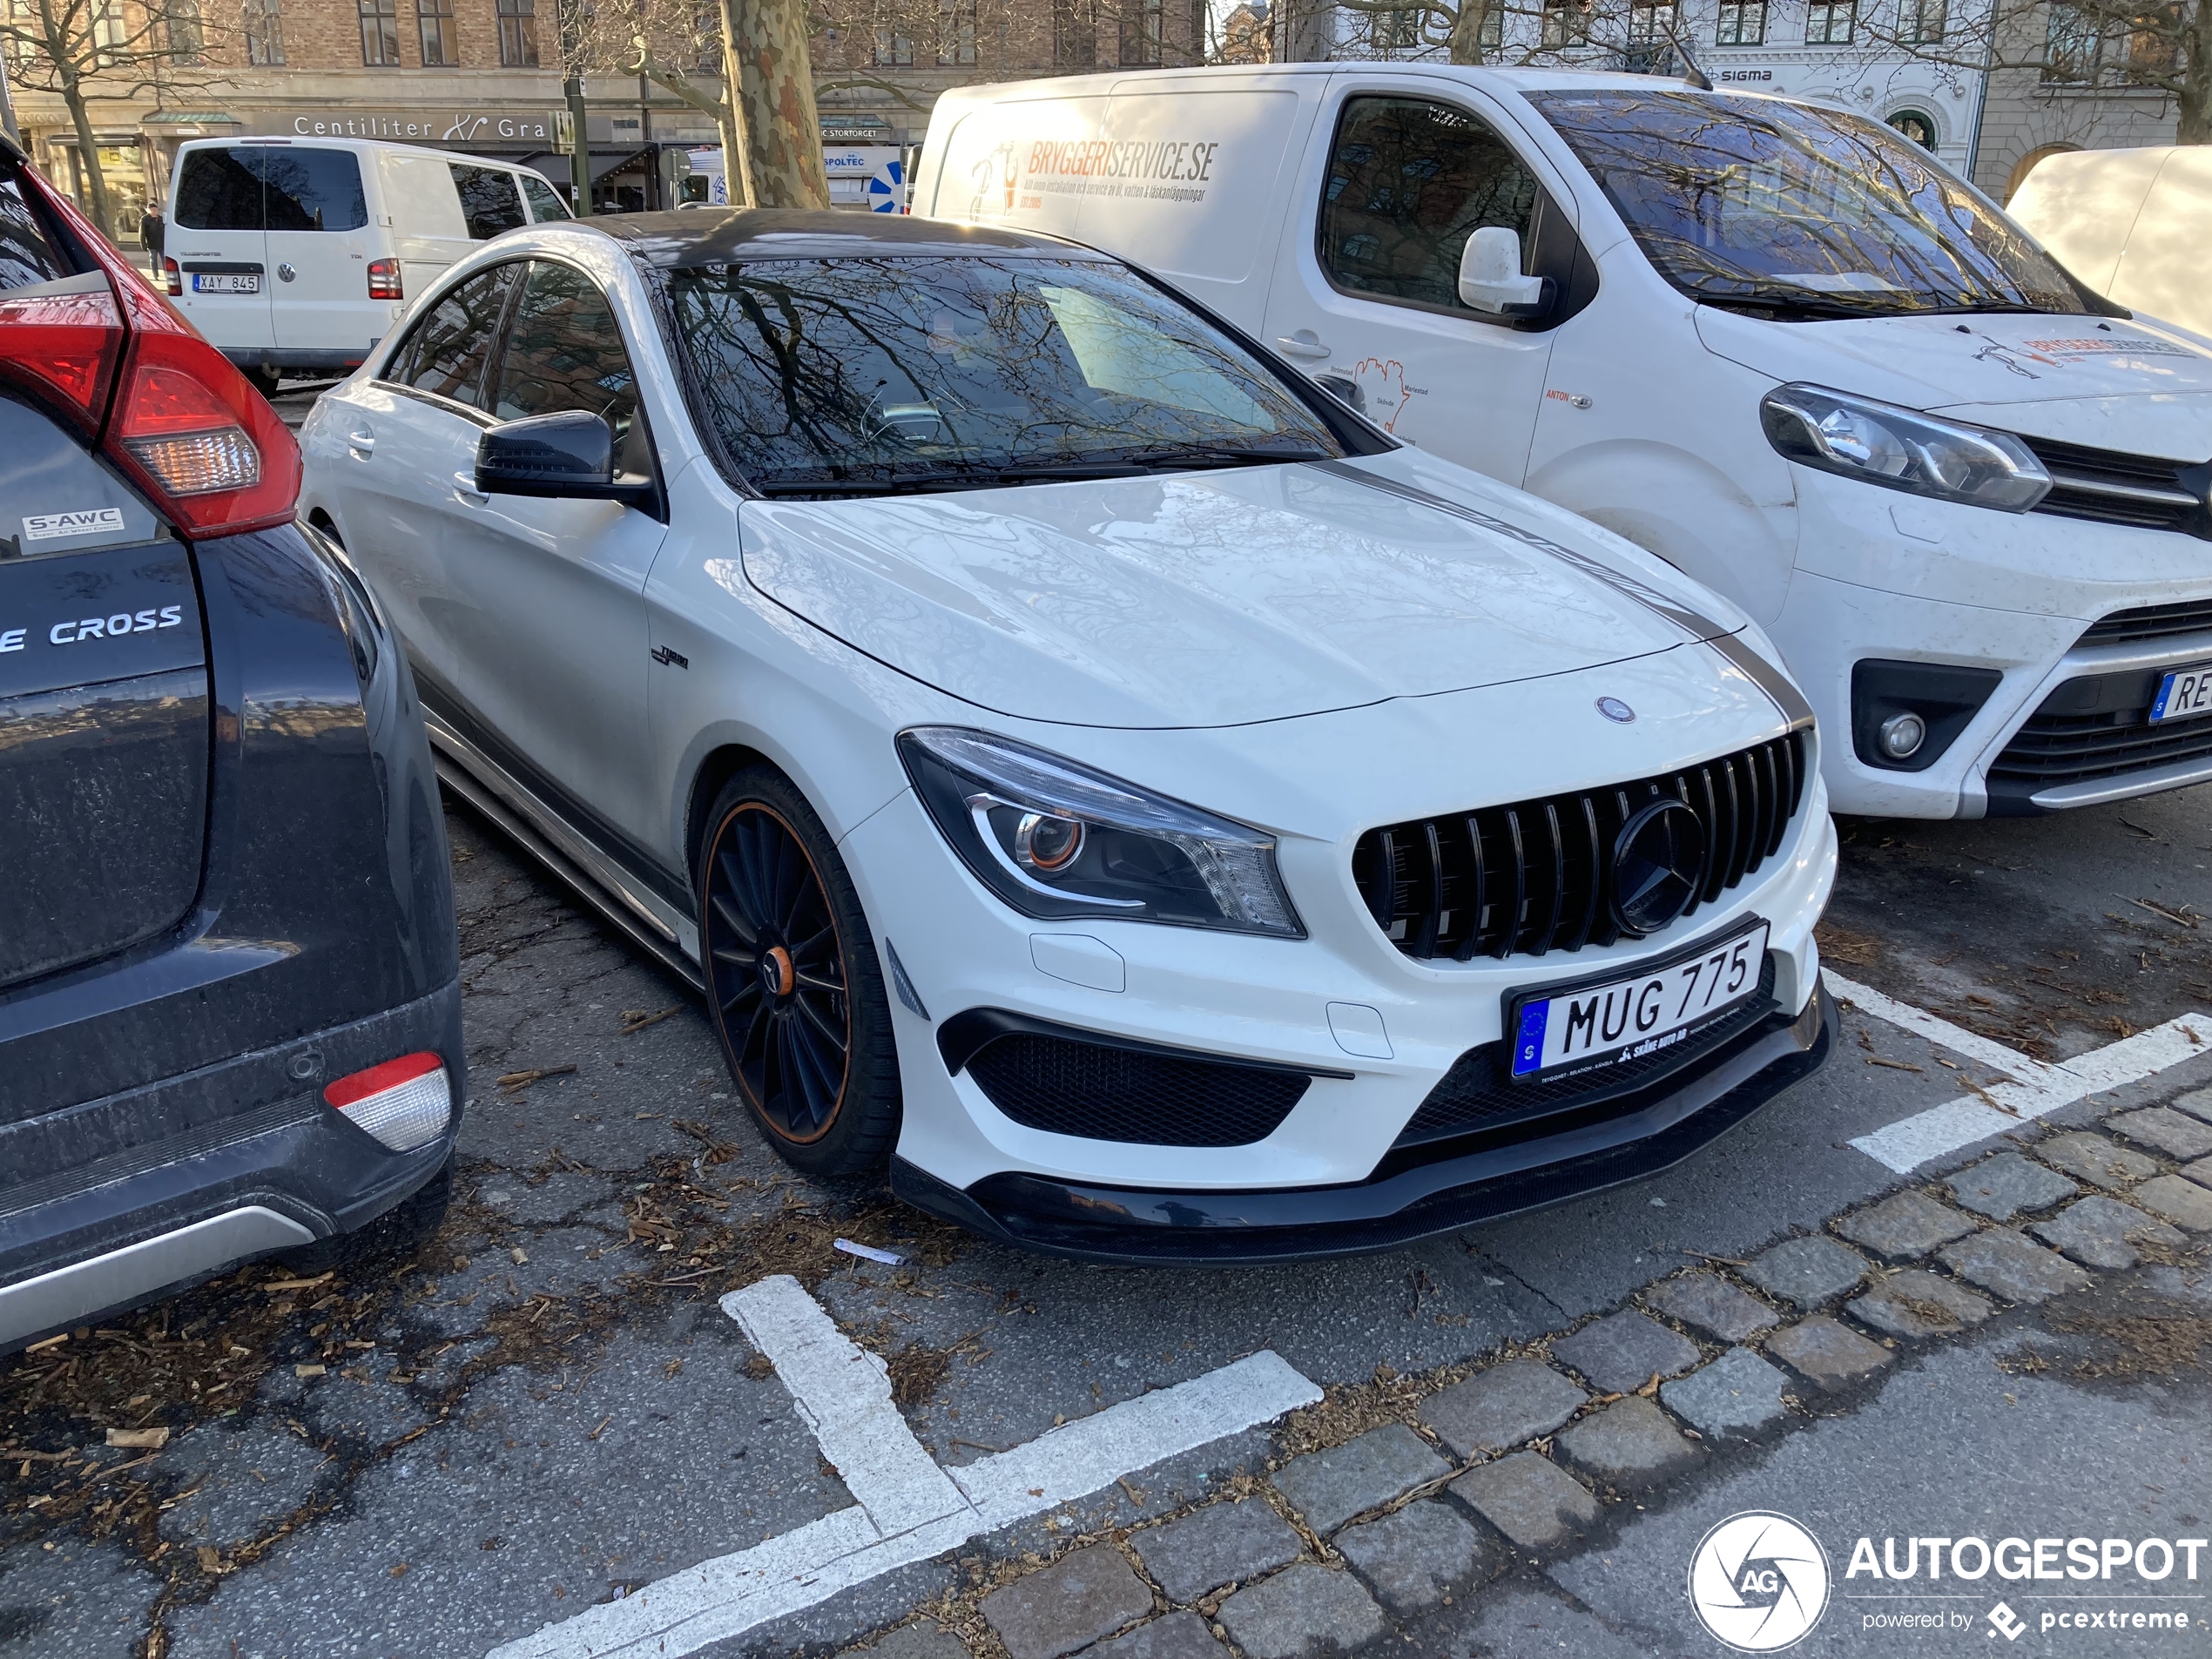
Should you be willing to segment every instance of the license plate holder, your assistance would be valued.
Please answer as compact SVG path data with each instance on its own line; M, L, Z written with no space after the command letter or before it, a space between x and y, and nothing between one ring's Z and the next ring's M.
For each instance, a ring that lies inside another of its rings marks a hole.
M216 293L257 294L260 291L260 279L259 273L193 273L192 278L193 293Z
M1767 920L1753 917L1737 927L1636 970L1507 994L1505 1029L1512 1044L1507 1075L1514 1083L1536 1082L1652 1054L1680 1043L1757 995L1770 927ZM1608 1026L1618 1028L1609 1039L1604 1035Z
M2212 662L2200 662L2169 670L2162 677L2150 711L2149 723L2154 725L2212 714Z

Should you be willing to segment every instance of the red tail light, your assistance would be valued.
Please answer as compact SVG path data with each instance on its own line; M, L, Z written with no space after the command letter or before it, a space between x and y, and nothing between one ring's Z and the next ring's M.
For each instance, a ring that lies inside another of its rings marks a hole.
M87 432L97 432L105 414L126 334L113 293L104 288L96 292L14 297L0 294L0 329L9 346L0 372L52 400L57 398Z
M439 1055L420 1051L342 1077L326 1087L323 1096L328 1104L394 1151L404 1151L426 1143L448 1129L453 1113L450 1082Z
M373 300L397 301L404 299L401 271L399 260L393 259L381 259L371 262L368 266L368 297Z
M51 300L91 300L105 305L72 314L122 324L97 368L90 359L91 334L79 335L72 367L21 363L14 334L0 371L36 377L98 421L106 414L103 450L158 502L183 536L194 541L287 523L293 516L301 471L297 443L272 408L236 369L188 323L138 267L115 248L67 199L26 170L19 178L71 231L105 272L112 293L53 296ZM119 378L112 374L115 349L124 352ZM102 374L115 385L111 408ZM89 401L80 401L70 386L81 387Z
M180 270L177 260L165 257L162 261L162 268L166 293L172 298L181 296L183 290Z

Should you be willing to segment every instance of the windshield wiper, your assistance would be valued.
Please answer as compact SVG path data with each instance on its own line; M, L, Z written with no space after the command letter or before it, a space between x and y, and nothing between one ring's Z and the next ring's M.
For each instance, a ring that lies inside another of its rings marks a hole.
M1188 445L1128 453L1127 462L1147 470L1292 463L1332 459L1327 450L1307 445L1245 446L1223 445Z
M1109 457L1043 460L907 473L874 479L776 480L754 485L763 496L772 497L845 496L920 493L1054 482L1073 482L1132 477L1170 470L1307 462L1331 458L1325 450L1307 446L1191 446L1130 452Z

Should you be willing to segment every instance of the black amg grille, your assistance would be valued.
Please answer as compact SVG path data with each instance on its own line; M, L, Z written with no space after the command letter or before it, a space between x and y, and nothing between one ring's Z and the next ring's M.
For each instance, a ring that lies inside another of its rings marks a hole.
M2207 488L2212 485L2212 462L2188 463L2091 448L2022 435L2023 441L2052 475L2054 486L2033 511L2105 523L2177 531L2212 540L2212 509L2207 507Z
M1992 783L2011 782L2040 790L2103 779L2212 757L2212 715L2154 726L2148 723L2148 705L2135 710L2081 714L2054 713L2047 701L2008 744L1989 772Z
M1502 1065L1507 1046L1503 1041L1482 1045L1463 1054L1432 1090L1393 1145L1400 1149L1615 1102L1622 1110L1634 1109L1647 1091L1676 1074L1704 1062L1733 1040L1766 1022L1774 1013L1775 965L1770 953L1763 966L1757 995L1682 1042L1650 1055L1547 1082L1514 1084Z
M2081 638L2080 644L2101 644L2141 642L2212 631L2212 597L2175 604L2141 607L2113 613L2094 623Z
M1193 1147L1238 1147L1263 1140L1278 1128L1309 1087L1311 1078L1297 1073L1159 1054L1031 1033L997 1036L968 1059L967 1067L995 1107L1015 1122L1040 1130L1110 1142Z
M1686 914L1737 885L1779 849L1804 792L1805 734L1795 732L1673 774L1610 787L1370 830L1355 845L1353 877L1377 923L1404 953L1415 958L1532 955L1615 942L1622 934L1611 911L1611 848L1626 819L1649 801L1666 795L1686 802L1703 823L1709 852L1704 879Z

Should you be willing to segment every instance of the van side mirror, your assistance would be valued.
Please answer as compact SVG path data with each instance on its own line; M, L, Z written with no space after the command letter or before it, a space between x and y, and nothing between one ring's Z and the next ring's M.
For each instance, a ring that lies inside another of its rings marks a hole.
M613 433L605 419L585 411L564 411L509 421L485 433L479 442L475 471L476 486L482 493L555 499L610 500L644 508L656 498L651 481L618 476L614 470Z
M1473 309L1508 318L1534 318L1548 313L1552 302L1550 279L1521 273L1521 248L1518 233L1506 226L1483 226L1474 231L1464 246L1457 282L1460 300Z

